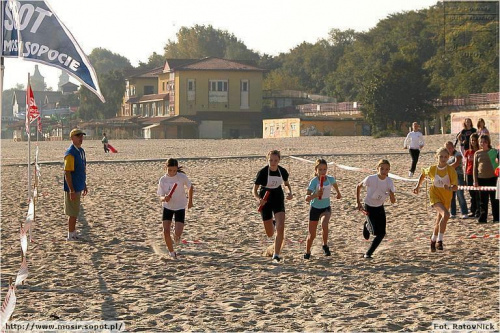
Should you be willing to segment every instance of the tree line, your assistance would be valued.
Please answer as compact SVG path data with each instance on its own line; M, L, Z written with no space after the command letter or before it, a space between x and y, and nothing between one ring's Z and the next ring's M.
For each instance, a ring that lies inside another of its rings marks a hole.
M498 31L498 2L487 3L455 2L453 10L464 13L482 11L488 11L497 15L484 15L484 19L474 19L465 15L447 17L447 3L440 2L427 9L397 13L388 16L367 32L333 29L328 33L328 37L313 43L302 42L288 52L273 56L253 51L230 32L203 25L180 28L176 35L176 40L167 40L163 54L154 53L144 62L140 62L137 68L145 70L163 66L166 58L187 58L196 59L210 56L236 60L244 60L268 70L265 74L263 87L269 90L298 90L335 97L339 101L359 101L363 106L363 113L376 132L388 129L398 129L403 122L430 119L435 111L431 101L444 96L462 96L473 93L498 92L499 64ZM80 88L80 104L78 116L83 119L110 118L115 116L120 107L125 90L124 70L134 69L127 58L102 48L92 50L89 58L97 73L102 92L107 102L103 105L88 89Z

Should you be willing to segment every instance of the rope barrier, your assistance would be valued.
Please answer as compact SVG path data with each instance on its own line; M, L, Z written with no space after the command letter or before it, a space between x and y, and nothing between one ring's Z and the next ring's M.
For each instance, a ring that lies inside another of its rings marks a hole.
M376 170L372 169L355 167L344 165L334 162L328 162L328 164L338 168L341 169L349 171L356 171L360 172L369 173L376 172ZM418 182L418 179L411 179L403 177L390 173L388 175L390 178L404 181L413 182ZM313 163L315 162L309 160L291 155L290 154L290 158L309 163Z

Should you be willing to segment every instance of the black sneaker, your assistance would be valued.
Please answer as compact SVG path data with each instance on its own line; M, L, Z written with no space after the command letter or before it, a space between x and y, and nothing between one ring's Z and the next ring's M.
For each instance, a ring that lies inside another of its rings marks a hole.
M437 241L437 250L442 250L440 251L444 250L443 243L442 241Z
M305 253L303 257L304 259L308 259L307 260L311 258L311 253Z
M331 253L329 248L328 245L323 245L322 248L325 255L326 256L331 256Z
M279 256L280 255L274 254L272 258L273 261L275 262L279 262L283 259Z
M365 221L363 229L363 236L365 240L368 240L370 236L370 233L368 229L367 228L367 222Z

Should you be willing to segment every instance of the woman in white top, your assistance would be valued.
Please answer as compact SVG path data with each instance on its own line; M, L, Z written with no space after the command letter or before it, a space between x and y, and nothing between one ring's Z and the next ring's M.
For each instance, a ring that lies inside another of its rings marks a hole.
M186 206L188 208L193 207L193 187L190 181L183 171L176 159L171 158L166 161L166 167L167 173L159 179L157 194L161 197L163 211L162 218L164 239L171 257L177 260L177 254L174 250L170 233L172 221L175 220L175 229L174 239L177 244L180 240L184 227ZM185 187L188 191L188 198L186 198Z

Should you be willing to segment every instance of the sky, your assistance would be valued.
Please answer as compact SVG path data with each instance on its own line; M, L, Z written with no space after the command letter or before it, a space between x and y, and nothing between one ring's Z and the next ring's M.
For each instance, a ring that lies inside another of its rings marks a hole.
M388 15L405 11L425 9L436 4L437 0L307 0L255 0L251 1L225 0L214 1L198 0L143 0L139 1L125 0L46 0L53 11L70 31L85 53L89 54L94 48L101 47L128 58L133 66L137 66L140 61L145 62L153 52L163 55L163 48L169 40L176 41L176 34L181 27L191 27L195 25L211 25L216 29L225 30L231 33L249 48L261 54L276 55L287 52L303 42L315 43L318 39L327 38L330 29L368 31ZM19 59L5 58L4 90L14 87L18 83L26 85L28 73L34 74L35 63ZM61 70L40 64L39 69L48 86L56 90ZM72 82L79 83L72 78Z

